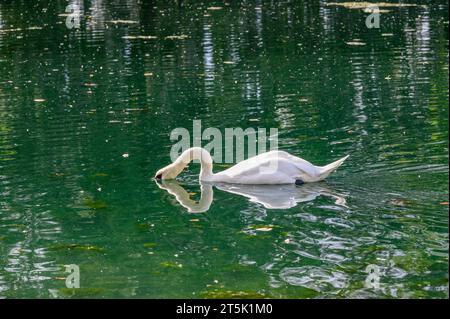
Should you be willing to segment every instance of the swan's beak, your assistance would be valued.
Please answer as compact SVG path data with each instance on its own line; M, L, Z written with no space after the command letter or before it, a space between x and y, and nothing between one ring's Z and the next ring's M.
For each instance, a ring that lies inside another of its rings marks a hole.
M160 181L166 179L170 179L171 166L169 165L157 171L154 177L154 179Z
M158 170L155 174L154 179L158 181L161 181L163 178L163 173L164 173L163 169Z
M184 168L179 165L177 167L177 165L173 163L157 171L154 178L157 180L168 180L175 179L181 171Z

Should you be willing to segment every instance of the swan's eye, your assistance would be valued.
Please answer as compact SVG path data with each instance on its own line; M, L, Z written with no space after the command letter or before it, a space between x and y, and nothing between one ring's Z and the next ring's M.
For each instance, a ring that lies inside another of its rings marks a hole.
M158 174L156 177L156 179L161 180L162 178L162 174Z

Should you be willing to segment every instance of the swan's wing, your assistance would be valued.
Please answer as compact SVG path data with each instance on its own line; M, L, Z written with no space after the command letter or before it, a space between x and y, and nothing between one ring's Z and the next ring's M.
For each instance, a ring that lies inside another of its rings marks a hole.
M308 174L299 168L297 164L284 158L277 158L272 158L252 158L239 163L232 167L224 171L217 174L221 181L225 181L230 183L251 184L287 184L294 183L296 179L301 179Z
M243 161L224 171L217 174L222 178L229 182L236 183L251 184L265 184L294 183L296 179L301 179L304 181L309 181L317 175L317 171L315 166L307 161L282 151L273 151L261 154Z

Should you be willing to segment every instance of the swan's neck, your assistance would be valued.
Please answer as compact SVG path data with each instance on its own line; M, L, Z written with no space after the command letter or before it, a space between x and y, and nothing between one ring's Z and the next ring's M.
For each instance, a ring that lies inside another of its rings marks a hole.
M173 164L178 168L180 173L192 160L199 160L201 165L201 169L199 179L202 181L212 181L214 176L212 169L213 161L211 156L208 151L200 147L194 147L188 149L182 153L178 159Z

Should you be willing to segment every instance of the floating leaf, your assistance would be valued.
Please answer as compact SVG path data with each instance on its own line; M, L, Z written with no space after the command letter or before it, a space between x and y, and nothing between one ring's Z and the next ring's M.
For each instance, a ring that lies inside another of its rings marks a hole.
M144 245L142 245L146 248L151 248L156 246L156 243L144 243Z
M98 172L100 173L96 173L92 176L95 177L105 177L110 176L106 173Z
M104 209L108 207L106 203L103 201L97 201L91 198L87 198L84 200L84 204L88 207L95 210L100 209Z

